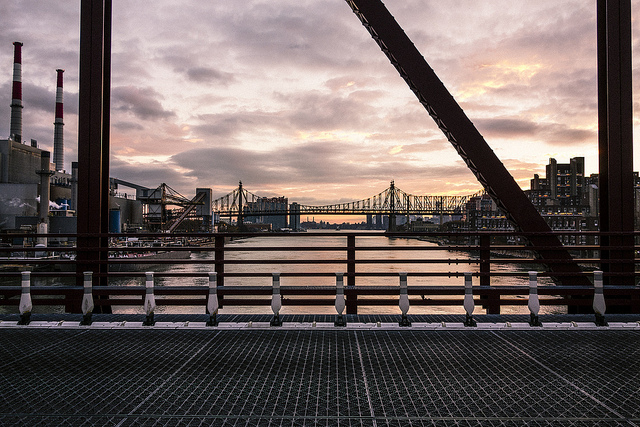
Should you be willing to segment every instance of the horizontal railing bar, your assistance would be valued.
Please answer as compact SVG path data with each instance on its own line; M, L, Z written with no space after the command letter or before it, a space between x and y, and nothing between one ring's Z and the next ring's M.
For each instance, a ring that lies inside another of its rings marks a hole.
M578 306L590 306L593 302L587 299L543 298L539 299L540 305L563 306L567 305ZM461 306L463 299L410 299L410 305L415 306ZM301 299L283 298L282 303L289 306L334 306L334 299ZM224 304L228 306L268 306L272 303L269 298L259 299L254 298L240 299L225 298ZM155 300L158 305L173 306L205 306L206 300L202 299L165 299L159 298ZM135 299L121 299L95 300L93 305L112 306L141 306L143 302L143 297ZM357 303L361 306L397 306L398 300L393 298L381 299L373 299L359 298ZM65 305L69 300L63 298L57 299L37 299L32 300L35 305L50 306L56 306ZM508 306L527 305L528 301L524 299L499 299L490 302ZM629 304L630 300L618 299L607 299L609 305L624 305ZM19 306L19 300L0 300L0 305L9 306ZM488 303L487 300L473 298L476 306L480 306Z
M465 245L459 244L435 245L430 245L392 246L357 246L357 250L370 251L421 251L446 250L477 251L485 248L478 244ZM346 246L257 246L245 245L239 246L229 245L225 245L224 252L242 252L287 251L297 250L302 251L333 251L340 252L349 248ZM102 251L115 252L147 252L151 250L156 250L161 252L176 251L190 251L213 252L219 250L213 246L180 246L178 247L142 247L120 248L113 247L105 248L101 248ZM573 250L603 250L624 249L628 248L617 245L586 245L572 244L574 245L550 246L545 246L544 250L556 251ZM536 246L517 245L491 244L490 249L495 250L524 251L536 251ZM56 251L56 248L36 248L31 251ZM634 249L640 249L640 245L635 245ZM16 251L22 251L22 249Z
M465 273L469 273L469 271L439 271L435 272L407 272L408 276L413 277L463 277ZM154 272L155 277L167 277L204 278L208 277L209 272ZM264 272L229 272L221 273L220 277L239 278L272 277L273 272L268 271ZM479 272L471 272L474 277L527 277L529 272L507 271L485 273ZM279 272L281 277L335 277L335 272ZM119 272L110 272L107 274L95 274L94 277L111 277L115 278L144 277L146 271L121 271ZM48 277L71 278L80 277L83 275L75 272L33 272L31 277ZM360 277L398 277L398 272L383 271L379 272L355 272L353 276ZM543 272L538 272L538 277L555 277L578 276L574 273ZM0 272L0 277L20 277L21 271L14 271L12 272ZM626 273L605 273L604 277L610 277L629 276ZM590 277L593 272L585 271L577 275Z
M285 237L294 236L317 237L342 237L352 235L367 237L383 236L392 237L422 237L445 236L479 236L483 235L498 236L536 236L553 234L558 235L612 236L640 236L640 230L630 231L565 230L543 231L538 232L524 231L478 230L459 230L455 231L396 231L392 232L370 231L336 231L315 233L299 232L214 232L210 233L204 232L174 232L169 235L155 232L129 233L37 233L21 232L8 234L1 236L8 239L30 237L47 237L51 238L68 237L75 237L92 238L107 237L117 239L124 239L132 237L160 240L178 239L192 237L192 238L211 239L217 237L223 237L232 240L236 240L248 237Z
M522 295L529 295L529 285L475 286L473 289L474 294L483 295L499 294ZM407 289L410 294L428 294L432 295L455 294L464 295L465 286L409 285ZM593 294L594 287L572 286L541 285L537 287L539 295L557 295ZM154 286L154 293L158 295L208 295L209 286ZM272 286L240 285L226 285L216 287L217 292L224 295L260 293L266 295L272 295ZM303 295L309 294L334 295L336 288L332 286L310 286L280 285L281 295L289 293ZM30 292L34 295L82 295L84 287L70 286L30 286ZM144 295L147 287L139 285L132 286L99 286L93 287L93 292L97 295L108 295L112 294L125 295ZM358 285L356 286L345 286L346 290L357 292L381 292L386 295L399 294L399 286L369 285ZM603 288L605 294L618 294L631 292L640 295L640 287L634 286L607 286ZM7 294L20 295L22 286L0 286L0 295Z
M124 265L133 264L163 264L167 263L178 264L203 264L207 265L222 264L333 264L347 263L348 259L267 259L227 259L223 260L207 259L182 259L160 258L147 259L142 257L138 258L109 259L91 262L94 264ZM608 264L617 263L636 264L640 263L640 259L631 260L623 259L606 259L586 258L543 260L535 258L528 258L509 257L505 258L491 258L485 262L496 264L525 264L529 263L540 264L563 264L574 263L597 264ZM354 263L367 264L413 263L433 264L468 263L475 264L481 262L480 258L439 258L389 259L366 259L356 258ZM77 261L71 260L41 259L11 259L6 265L30 265L34 264L49 265L75 265Z

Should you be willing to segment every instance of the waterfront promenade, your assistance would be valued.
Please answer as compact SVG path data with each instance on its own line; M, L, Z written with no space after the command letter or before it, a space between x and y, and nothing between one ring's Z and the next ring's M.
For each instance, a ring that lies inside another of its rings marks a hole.
M333 327L334 316L283 315L284 327L268 327L269 315L220 315L221 326L205 328L206 315L156 315L155 327L142 327L143 315L94 315L92 327L78 327L79 315L33 315L30 326L16 326L18 315L0 315L0 425L68 426L224 426L537 426L640 426L640 315L607 316L610 327L595 328L592 315L542 315L543 328L529 328L523 315L477 316L478 328L463 328L461 315L411 315L412 328L397 327L398 316L349 315L347 328Z

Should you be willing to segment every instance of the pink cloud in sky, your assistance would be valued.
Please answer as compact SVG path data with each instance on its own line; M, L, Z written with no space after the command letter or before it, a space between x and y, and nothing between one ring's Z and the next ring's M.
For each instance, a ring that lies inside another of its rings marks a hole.
M480 190L480 186L343 0L289 0L226 2L147 0L132 2L114 0L112 72L112 176L152 187L164 182L188 196L198 187L211 187L219 197L242 181L254 193L267 196L280 195L285 188L290 200L315 204L361 199L382 191L393 178L401 189L414 194L466 194ZM474 1L386 0L386 5L507 167L525 188L534 173L542 173L550 156L566 163L570 157L585 156L588 173L597 172L597 121L595 0L510 0ZM76 157L79 42L79 2L43 2L35 0L16 0L0 5L0 105L7 107L0 116L0 138L9 134L13 41L23 41L24 139L36 138L44 148L52 147L56 68L65 68L65 157L67 170ZM640 0L632 0L635 17L639 12Z

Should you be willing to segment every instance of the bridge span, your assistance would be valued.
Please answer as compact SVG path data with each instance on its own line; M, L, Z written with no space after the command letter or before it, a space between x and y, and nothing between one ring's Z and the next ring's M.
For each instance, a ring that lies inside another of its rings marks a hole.
M462 214L466 203L474 197L482 195L483 191L464 196L420 195L415 195L407 193L399 188L391 181L390 186L382 192L362 200L324 205L304 205L293 202L289 203L284 197L276 198L259 197L243 188L241 181L238 187L226 195L212 201L212 212L221 217L265 216L272 215L416 215L449 215Z

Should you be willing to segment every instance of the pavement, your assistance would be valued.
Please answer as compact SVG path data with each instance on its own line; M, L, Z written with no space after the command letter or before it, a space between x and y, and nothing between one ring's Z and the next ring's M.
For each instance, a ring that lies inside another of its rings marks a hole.
M399 316L347 316L347 327L333 326L334 315L284 315L282 327L270 327L268 315L220 315L218 327L206 327L207 315L155 315L155 326L143 326L144 315L94 315L92 326L81 326L79 315L33 315L28 326L17 326L18 315L0 315L0 425L23 426L448 426L640 426L640 315L607 315L608 327L595 327L592 315L541 315L542 327L530 327L525 316L476 315L478 327L465 327L463 315L410 315L411 327L398 327Z

